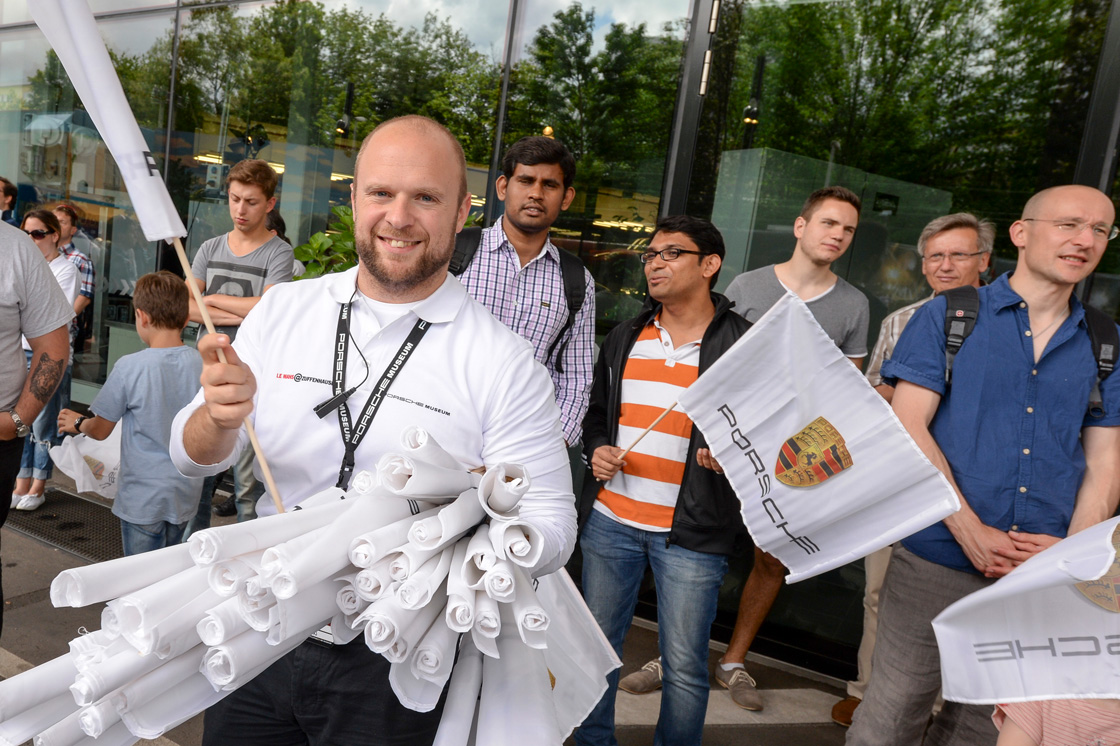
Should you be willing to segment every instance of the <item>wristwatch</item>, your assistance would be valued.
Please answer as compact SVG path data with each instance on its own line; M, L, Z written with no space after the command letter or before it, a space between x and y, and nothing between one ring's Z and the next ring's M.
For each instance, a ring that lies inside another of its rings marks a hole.
M24 423L14 408L7 411L15 425L17 437L25 437L29 435L31 431L29 426Z
M81 432L80 428L82 423L91 418L87 415L79 415L74 422L74 428L76 432L80 434Z

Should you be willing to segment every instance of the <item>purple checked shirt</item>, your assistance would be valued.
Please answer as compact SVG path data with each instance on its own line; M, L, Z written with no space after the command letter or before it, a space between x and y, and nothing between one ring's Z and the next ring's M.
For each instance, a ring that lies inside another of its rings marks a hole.
M587 408L592 378L595 307L594 281L585 269L585 300L567 336L562 355L563 373L557 373L554 361L544 359L567 321L569 312L560 269L559 249L548 239L541 253L522 268L515 249L504 233L503 224L500 219L495 225L483 231L480 245L471 263L459 278L471 296L484 306L500 321L532 344L536 360L543 364L553 379L564 437L569 445L577 444L581 435L581 423Z

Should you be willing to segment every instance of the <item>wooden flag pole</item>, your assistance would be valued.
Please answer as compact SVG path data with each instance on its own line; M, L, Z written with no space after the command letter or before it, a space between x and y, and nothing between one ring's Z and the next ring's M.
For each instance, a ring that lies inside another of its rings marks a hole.
M623 451L619 456L619 460L624 459L640 441L672 411L674 410L678 403L676 401L666 409L641 433L637 437L630 446Z
M285 509L281 500L270 468L256 434L250 417L246 416L244 423L250 442L260 466L268 490L278 513L284 513ZM184 248L179 237L173 237L173 243L178 257L187 279L186 283L195 299L207 331L213 335L216 330L197 284L193 280L193 274ZM228 364L224 351L220 347L217 351L220 361L224 364Z

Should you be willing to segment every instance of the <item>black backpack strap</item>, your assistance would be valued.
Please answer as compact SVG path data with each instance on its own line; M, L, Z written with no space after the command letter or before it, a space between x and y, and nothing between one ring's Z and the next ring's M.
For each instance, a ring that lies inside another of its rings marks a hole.
M1098 418L1104 415L1102 394L1099 386L1114 370L1120 345L1120 333L1117 329L1115 321L1106 313L1088 305L1083 305L1088 330L1098 373L1090 395L1089 414Z
M946 359L945 380L947 385L951 384L953 363L965 340L974 329L979 309L979 296L976 288L970 285L964 286L943 291L939 294L946 298L945 330L946 336Z
M562 281L567 302L569 314L564 326L550 347L545 360L554 360L554 368L559 373L563 373L562 357L568 342L564 338L572 327L576 317L583 305L586 291L585 270L583 263L578 257L562 249L558 249Z
M470 264L481 243L482 228L476 226L463 228L456 236L456 243L449 267L449 271L456 277L460 276Z

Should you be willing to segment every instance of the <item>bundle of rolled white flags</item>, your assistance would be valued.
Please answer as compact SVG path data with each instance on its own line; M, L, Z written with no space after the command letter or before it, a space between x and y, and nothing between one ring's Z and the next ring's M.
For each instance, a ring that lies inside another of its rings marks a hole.
M0 746L34 740L37 746L67 746L95 738L97 743L124 744L160 736L240 687L329 622L335 642L345 643L362 634L368 647L391 661L390 684L403 705L418 711L432 711L450 678L451 685L436 742L442 746L469 744L561 743L586 716L605 690L605 675L620 664L564 570L533 581L528 574L542 552L538 530L518 518L518 502L529 487L529 475L518 465L497 464L481 475L469 473L419 427L402 433L402 452L382 457L374 474L359 472L348 492L332 488L309 498L291 512L194 533L187 544L63 572L51 584L54 606L84 606L105 601L101 629L74 639L67 654L0 683Z

